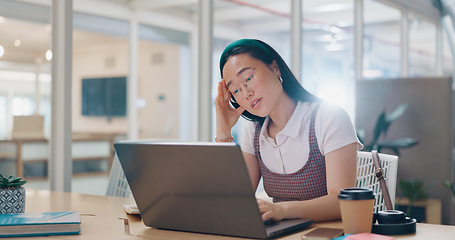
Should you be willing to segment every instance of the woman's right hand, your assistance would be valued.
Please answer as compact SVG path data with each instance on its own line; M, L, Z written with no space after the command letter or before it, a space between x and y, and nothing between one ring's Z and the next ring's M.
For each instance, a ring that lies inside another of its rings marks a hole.
M239 105L239 108L235 109L229 104L231 97L230 93L226 86L224 79L222 79L218 84L218 92L217 96L215 100L216 116L216 135L218 139L225 139L231 137L231 131L232 127L236 124L238 120L245 108Z

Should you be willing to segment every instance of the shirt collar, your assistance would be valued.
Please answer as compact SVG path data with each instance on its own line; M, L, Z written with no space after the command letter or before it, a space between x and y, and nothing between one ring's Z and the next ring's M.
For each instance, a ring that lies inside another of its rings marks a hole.
M279 134L282 134L290 137L295 138L297 137L300 131L304 117L304 103L300 101L298 101L297 105L291 117L284 128ZM260 134L261 137L268 137L267 128L267 126L270 120L270 116L267 116L262 126Z
M304 117L304 103L300 101L298 101L297 105L291 117L284 128L280 133L286 135L290 137L295 138L297 137L300 131Z

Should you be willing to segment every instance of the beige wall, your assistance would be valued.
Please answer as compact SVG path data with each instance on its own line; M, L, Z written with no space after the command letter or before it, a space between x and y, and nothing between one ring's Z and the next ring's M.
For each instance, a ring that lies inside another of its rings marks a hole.
M179 114L179 46L175 45L156 43L141 41L139 47L139 71L138 75L139 97L145 100L145 107L139 110L139 138L178 138ZM88 133L127 133L128 126L126 117L113 117L110 121L105 117L89 117L81 115L81 101L82 79L90 77L112 77L128 75L128 45L127 40L113 37L108 41L90 42L86 44L75 45L73 53L73 119L73 131ZM165 97L163 101L158 100L159 94Z
M179 135L179 89L180 47L173 45L159 44L142 41L139 46L140 53L139 58L139 96L145 100L146 104L144 108L139 109L138 114L139 134L139 138L169 138L178 139Z

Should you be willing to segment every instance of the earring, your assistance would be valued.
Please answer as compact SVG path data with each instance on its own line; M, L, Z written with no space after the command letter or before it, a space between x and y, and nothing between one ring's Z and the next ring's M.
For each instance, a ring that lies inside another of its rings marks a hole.
M282 84L283 82L283 80L281 76L279 76L279 79Z

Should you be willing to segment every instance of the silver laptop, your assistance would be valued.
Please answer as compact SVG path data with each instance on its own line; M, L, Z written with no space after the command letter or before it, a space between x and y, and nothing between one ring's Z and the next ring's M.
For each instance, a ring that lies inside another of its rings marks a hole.
M240 148L233 143L213 143L199 142L195 143L175 142L127 141L113 144L145 225L151 227L164 229L263 239L274 237L304 228L312 224L312 219L289 219L273 223L266 223L262 220L253 189Z

